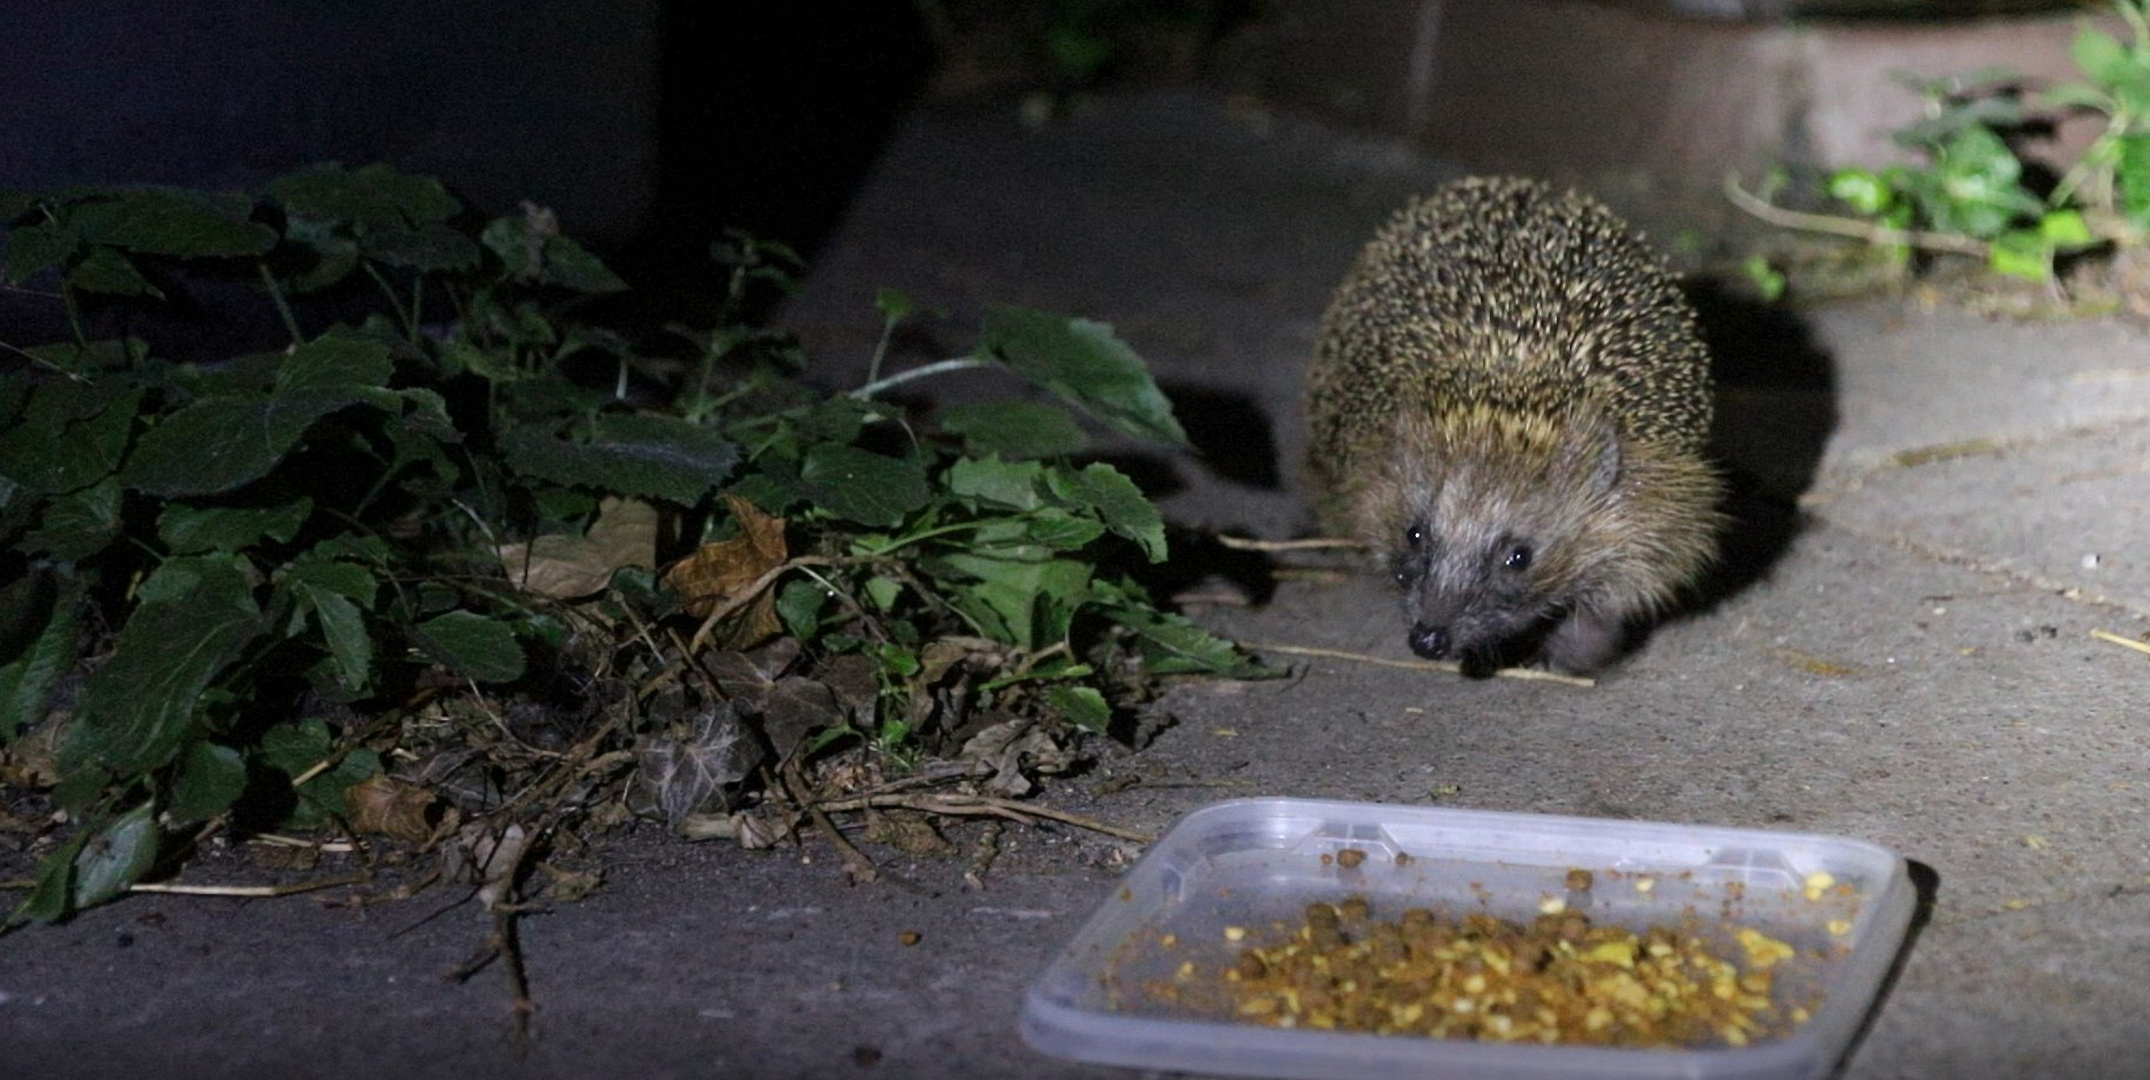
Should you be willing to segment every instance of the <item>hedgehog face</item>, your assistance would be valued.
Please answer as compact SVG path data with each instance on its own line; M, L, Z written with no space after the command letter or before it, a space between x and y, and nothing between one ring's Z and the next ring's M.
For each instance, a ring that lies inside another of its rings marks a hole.
M1476 426L1461 439L1401 440L1386 482L1375 491L1391 533L1378 544L1399 587L1410 649L1428 659L1456 659L1476 668L1506 661L1577 603L1595 545L1595 527L1614 506L1620 446L1608 426L1585 422L1572 427Z

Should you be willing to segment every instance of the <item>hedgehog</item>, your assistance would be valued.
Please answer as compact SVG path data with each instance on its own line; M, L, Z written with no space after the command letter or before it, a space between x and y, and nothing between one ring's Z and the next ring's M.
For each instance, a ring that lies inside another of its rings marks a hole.
M1708 358L1693 313L1665 262L1613 212L1587 196L1521 178L1473 178L1446 185L1399 210L1362 252L1325 311L1307 380L1308 470L1324 529L1365 543L1400 585L1409 648L1426 659L1455 658L1468 674L1535 662L1559 672L1586 674L1614 660L1704 572L1715 556L1721 485L1705 453L1712 404Z

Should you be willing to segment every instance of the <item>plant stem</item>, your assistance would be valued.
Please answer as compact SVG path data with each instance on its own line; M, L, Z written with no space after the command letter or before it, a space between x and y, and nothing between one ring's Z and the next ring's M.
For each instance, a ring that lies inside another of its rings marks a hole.
M417 328L412 315L403 303L385 277L371 260L362 260L362 264L368 274L374 281L393 310L399 322L404 326L407 338L416 341Z
M294 345L303 344L304 336L279 284L265 261L257 260L257 269L262 280L264 288L278 313Z
M1908 230L1882 224L1843 217L1794 211L1778 207L1742 189L1735 174L1728 174L1724 186L1727 197L1737 207L1763 221L1780 227L1847 237L1879 245L1902 245L1924 250L1986 258L1990 255L1990 244L1962 234Z
M890 388L918 379L949 372L988 366L993 362L981 358L971 357L960 357L931 363L871 381L849 393L849 397L862 400L869 399Z

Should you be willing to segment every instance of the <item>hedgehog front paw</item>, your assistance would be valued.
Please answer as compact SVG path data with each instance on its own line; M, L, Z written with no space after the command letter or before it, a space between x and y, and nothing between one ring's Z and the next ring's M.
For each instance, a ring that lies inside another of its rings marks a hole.
M1596 671L1618 657L1627 646L1628 636L1624 621L1597 612L1578 610L1570 613L1547 635L1542 645L1540 657L1547 668L1564 674L1583 675Z

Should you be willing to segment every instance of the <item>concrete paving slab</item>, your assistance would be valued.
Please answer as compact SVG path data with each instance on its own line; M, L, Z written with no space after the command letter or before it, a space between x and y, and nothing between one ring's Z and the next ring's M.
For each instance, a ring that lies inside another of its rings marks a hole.
M1237 795L1303 795L1778 828L1858 836L1896 849L1931 872L1930 916L1849 1077L2143 1076L2150 995L2150 728L2139 721L2143 657L2089 638L2093 626L2134 633L2129 610L2040 582L2086 543L2115 557L2147 546L2120 393L2077 391L2072 376L2146 363L2135 330L2114 323L2022 327L1874 302L1791 319L1712 316L1713 339L1772 361L1732 365L1727 427L1747 442L1734 465L1782 484L1746 498L1734 574L1595 687L1456 678L1328 659L1294 660L1288 680L1176 685L1160 704L1177 721L1139 754L1107 748L1093 772L1052 784L1048 804L1152 831L1199 804ZM748 852L633 835L609 852L611 883L590 901L527 921L539 1043L525 1061L509 1054L498 983L448 987L439 978L483 936L474 912L139 898L0 943L0 1045L9 1069L50 1078L192 1071L219 1075L1113 1077L1128 1073L1044 1061L1015 1042L1019 990L1102 897L1131 853L1125 843L1066 830L1014 829L982 892L964 888L960 860L911 860L882 848L890 880L849 889L825 850ZM1299 372L1327 289L1383 214L1448 170L1303 126L1269 126L1195 98L1106 99L1068 124L1031 131L998 110L923 111L906 126L791 315L853 363L830 381L854 382L879 324L872 290L893 285L952 312L906 355L962 346L961 326L986 301L1059 306L1113 322L1176 391L1202 394L1205 456L1132 458L1178 520L1286 536L1307 524L1293 474ZM1286 583L1263 607L1202 606L1199 618L1242 639L1406 657L1400 618L1377 576ZM2008 453L1876 470L1896 450L1977 437L2010 439ZM1796 515L1787 497L1813 487L1825 496Z

